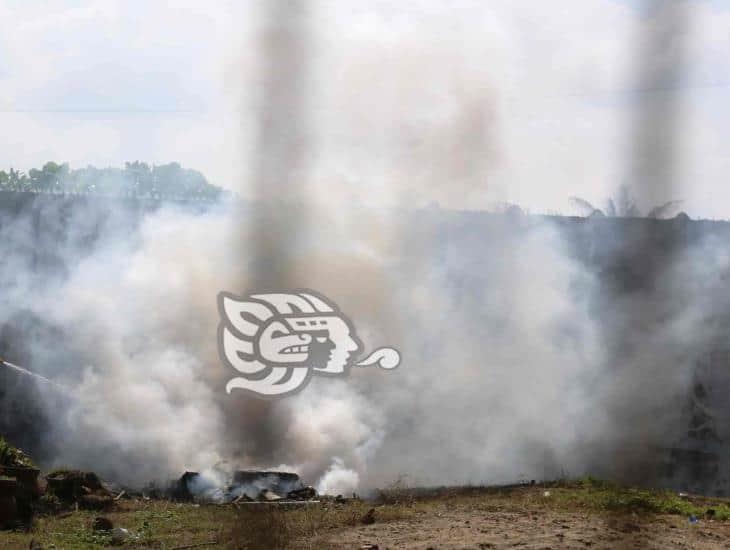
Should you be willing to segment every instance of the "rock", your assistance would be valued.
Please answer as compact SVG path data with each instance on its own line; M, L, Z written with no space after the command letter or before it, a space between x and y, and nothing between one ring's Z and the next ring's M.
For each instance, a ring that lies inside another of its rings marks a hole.
M94 520L92 524L92 529L95 531L110 531L114 528L112 521L108 518L101 516L97 516Z
M111 535L111 543L115 545L121 545L129 538L130 534L128 530L120 527L112 528Z
M375 517L375 509L371 508L360 520L362 524L366 525L370 525L374 523L375 523L376 518Z

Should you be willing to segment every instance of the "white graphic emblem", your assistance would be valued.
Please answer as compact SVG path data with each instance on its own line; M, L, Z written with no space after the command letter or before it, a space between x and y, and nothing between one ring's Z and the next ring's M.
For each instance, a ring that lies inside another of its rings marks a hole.
M303 388L313 374L334 376L346 374L349 367L377 365L385 369L394 369L401 361L398 351L391 348L379 348L362 361L354 363L363 348L351 321L339 311L338 307L323 296L309 289L283 293L259 293L238 297L226 292L218 293L218 304L221 320L218 332L219 351L222 361L243 375L230 380L225 388L229 394L235 389L244 390L265 398L289 395Z

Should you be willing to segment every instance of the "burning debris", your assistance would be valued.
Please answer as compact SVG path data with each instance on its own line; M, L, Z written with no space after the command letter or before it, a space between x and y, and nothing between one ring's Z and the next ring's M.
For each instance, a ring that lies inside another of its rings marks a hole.
M219 476L206 475L196 472L186 472L174 483L170 492L171 498L182 501L210 502L219 503L264 502L292 502L313 501L317 496L316 490L310 486L305 486L297 474L288 472L252 470L241 470L234 472L230 479L222 481Z

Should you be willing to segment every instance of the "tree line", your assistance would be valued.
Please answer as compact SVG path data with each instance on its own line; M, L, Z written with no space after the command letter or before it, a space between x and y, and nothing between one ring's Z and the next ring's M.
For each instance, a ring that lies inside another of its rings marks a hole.
M164 198L194 200L215 200L228 193L221 188L209 183L202 173L195 170L185 169L177 162L160 165L150 165L143 162L126 162L123 168L110 167L101 169L91 166L78 169L71 169L68 163L59 164L54 162L46 162L41 169L30 169L27 173L11 168L7 172L0 169L0 191L9 191L60 194L83 194L160 199Z

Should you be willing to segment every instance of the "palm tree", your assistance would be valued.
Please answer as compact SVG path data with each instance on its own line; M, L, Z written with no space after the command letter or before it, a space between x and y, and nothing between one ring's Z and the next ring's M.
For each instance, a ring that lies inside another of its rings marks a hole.
M614 198L608 197L605 211L607 216L612 217L642 217L642 214L638 207L633 194L627 185L622 185L619 189L618 193ZM683 202L680 200L671 200L651 208L644 217L656 219L666 218ZM587 216L599 215L603 215L603 212L588 201L579 197L574 196L569 198L570 202Z

